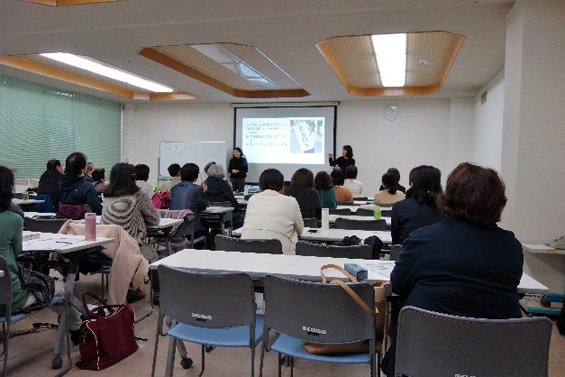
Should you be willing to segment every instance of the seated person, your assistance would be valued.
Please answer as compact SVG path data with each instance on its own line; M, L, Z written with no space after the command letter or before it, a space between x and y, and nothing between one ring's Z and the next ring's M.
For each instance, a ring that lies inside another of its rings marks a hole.
M405 304L437 312L460 316L495 319L516 318L521 317L517 287L521 280L523 269L522 246L512 232L501 229L495 224L500 220L506 201L504 185L496 171L467 163L462 163L452 171L448 178L445 193L440 195L438 206L448 219L412 232L406 240L391 276L392 285L395 292L406 298ZM394 376L396 341L395 335L381 367L388 376Z
M39 183L37 190L38 195L49 195L53 203L54 201L57 187L58 183L62 180L64 176L63 171L63 167L60 161L56 159L53 159L47 162L47 170L42 174L40 178Z
M303 218L314 218L321 219L321 204L320 197L314 186L314 177L313 172L305 168L301 168L294 173L291 179L290 186L284 187L284 195L294 197L297 201Z
M36 293L25 288L21 280L16 261L16 256L22 252L22 243L23 219L19 216L9 210L13 194L14 182L14 176L11 170L4 166L0 166L0 255L6 259L9 268L9 272L12 283L12 311L19 311L28 308L35 308L44 307L47 303L42 293L38 292ZM78 344L78 331L81 323L80 314L74 307L69 312L69 326L73 343ZM54 291L50 292L50 296L60 296L64 295L64 283L58 280L54 282ZM59 314L63 313L63 305L59 305L51 307ZM5 316L5 307L0 305L0 316ZM50 287L44 287L48 292L53 288Z
M172 163L168 168L168 170L170 177L167 181L163 182L160 186L160 191L163 192L171 191L171 188L181 182L181 172L180 174L181 169L180 165L177 163Z
M357 179L358 169L355 165L351 165L346 167L345 172L345 176L344 187L350 190L354 198L361 196L363 188L363 183Z
M396 183L397 181L395 188L399 191L406 193L406 191L405 187L399 184L400 178L401 178L400 175L399 170L393 167L387 170L388 173L390 173L394 174L396 178ZM379 190L383 190L385 188L381 185L379 189Z
M84 173L83 178L86 181L90 183L94 183L94 180L92 176L93 171L97 169L96 168L95 164L91 162L87 162L86 172Z
M293 255L296 253L295 246L297 241L303 230L303 221L297 201L292 197L282 195L284 181L284 177L281 172L275 169L267 169L261 173L259 180L260 193L254 195L249 199L241 239L277 239L281 241L283 253Z
M380 205L390 205L396 203L404 198L404 194L400 191L396 189L397 186L396 177L393 173L387 172L382 177L382 185L383 189L376 194L374 198L373 203Z
M239 206L237 201L229 184L225 179L225 171L223 166L218 164L213 164L207 167L206 172L208 176L206 180L207 189L205 195L209 202L224 202L229 201L234 209L233 214L233 218L234 228L238 228L242 226L243 222L243 218L239 213Z
M82 176L86 173L87 159L83 153L79 152L74 152L67 157L65 167L65 175L62 180L58 184L55 197L54 206L57 211L62 204L83 206L87 208L87 212L94 212L99 215L102 213L102 204L94 187L91 183L85 181Z
M139 164L135 166L135 174L136 184L142 191L146 193L149 198L153 198L152 197L154 193L154 188L148 181L150 170L149 166L143 164Z
M202 236L205 232L201 224L199 212L207 208L208 206L208 202L204 194L207 190L207 186L204 182L202 186L194 184L199 177L199 167L193 163L186 163L180 171L181 182L171 188L171 196L170 209L173 210L190 209L194 214L194 226L195 238Z
M351 191L343 186L345 179L345 173L341 170L332 170L331 175L332 181L334 186L334 190L336 195L336 199L338 203L349 203L354 204L353 197Z
M410 183L410 187L406 194L406 199L397 202L392 206L391 223L392 244L401 244L409 235L413 231L421 227L433 224L444 219L443 215L437 208L437 197L442 192L441 183L441 174L440 170L432 166L422 165L411 170L409 178Z
M107 179L105 175L105 169L103 168L101 169L95 169L92 173L92 177L94 181L93 184L97 193L98 193L100 197L105 191L108 186L107 182L106 184Z
M314 182L315 188L318 192L321 202L322 208L337 209L337 200L335 191L333 185L331 176L325 171L321 171L316 174Z

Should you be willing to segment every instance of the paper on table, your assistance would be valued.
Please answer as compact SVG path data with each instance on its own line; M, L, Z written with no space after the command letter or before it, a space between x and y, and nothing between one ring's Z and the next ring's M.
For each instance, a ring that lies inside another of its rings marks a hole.
M394 269L395 263L393 262L385 262L382 261L378 262L372 262L364 263L363 266L368 269L368 270L380 275L383 277L383 280L390 280L390 275L393 269Z
M84 236L68 235L55 235L52 237L48 237L50 236L35 239L23 242L22 247L23 251L43 250L45 251L56 250L68 245L71 245L79 242L84 241Z

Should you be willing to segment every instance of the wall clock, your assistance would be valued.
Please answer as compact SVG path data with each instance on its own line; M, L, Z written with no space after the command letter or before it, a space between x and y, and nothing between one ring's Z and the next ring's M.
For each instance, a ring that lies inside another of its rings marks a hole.
M387 120L391 121L395 121L398 117L399 115L399 111L398 107L393 105L390 105L386 107L384 111L384 116Z

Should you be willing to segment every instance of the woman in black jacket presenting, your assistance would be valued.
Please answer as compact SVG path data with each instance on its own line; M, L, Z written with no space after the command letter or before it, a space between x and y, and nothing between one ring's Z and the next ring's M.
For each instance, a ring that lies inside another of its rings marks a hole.
M233 191L243 192L244 190L246 174L248 170L248 166L246 158L243 155L242 151L239 147L235 147L233 151L233 158L229 161L228 171L230 174L230 178L232 185Z
M351 145L345 145L342 152L342 156L334 160L333 158L333 154L328 154L329 158L329 163L335 171L339 169L343 171L349 166L355 165L355 159L353 159L353 151Z

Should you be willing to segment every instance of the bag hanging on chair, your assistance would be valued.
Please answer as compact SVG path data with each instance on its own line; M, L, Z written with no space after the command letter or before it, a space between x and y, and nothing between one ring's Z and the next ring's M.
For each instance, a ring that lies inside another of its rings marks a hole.
M386 286L390 283L386 282L376 282L372 284L375 290L375 304L374 309L370 308L347 284L340 280L336 279L329 281L330 284L339 284L366 312L375 317L376 323L376 340L375 349L378 354L382 349L382 344L384 337L384 328L386 304ZM323 344L304 341L303 344L306 351L311 354L324 355L351 353L364 353L369 352L370 345L368 340L342 344ZM329 269L335 269L341 272L353 282L357 282L357 279L344 269L338 265L328 264L321 267L322 283L328 283L327 279L324 274L324 270Z
M133 309L130 305L109 305L102 299L90 292L85 292L82 297L84 307L88 314L88 319L81 324L80 331L80 342L79 346L80 354L80 359L76 364L78 368L89 370L102 370L120 361L135 352L138 348L134 332L134 323L135 317ZM98 301L101 305L89 311L87 307L86 300L87 295L92 297Z

